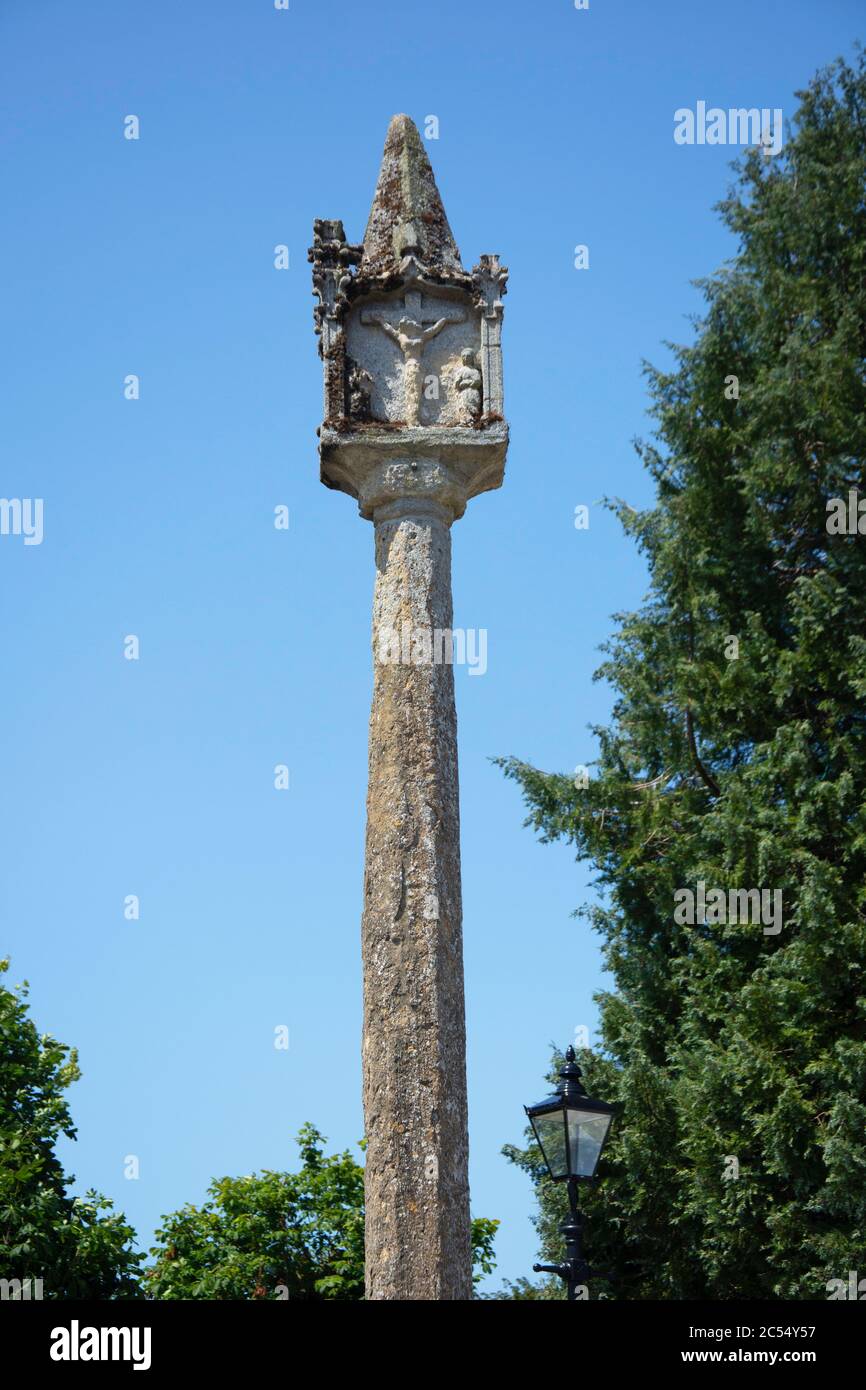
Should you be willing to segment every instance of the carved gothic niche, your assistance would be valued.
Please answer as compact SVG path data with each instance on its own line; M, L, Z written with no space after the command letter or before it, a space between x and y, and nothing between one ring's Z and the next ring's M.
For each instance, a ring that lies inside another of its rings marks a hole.
M387 295L370 294L356 300L347 309L345 327L348 355L371 377L370 402L372 420L410 426L453 426L468 422L463 395L456 381L464 366L463 353L479 354L481 346L481 314L468 293L417 280Z

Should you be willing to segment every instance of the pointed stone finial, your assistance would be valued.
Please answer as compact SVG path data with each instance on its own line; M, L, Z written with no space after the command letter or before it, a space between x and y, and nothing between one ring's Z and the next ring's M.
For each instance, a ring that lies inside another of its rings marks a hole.
M388 129L379 176L364 238L360 274L368 276L380 276L399 272L407 257L411 257L428 272L441 275L464 274L459 254L444 209L425 148L414 122L405 113L393 116Z

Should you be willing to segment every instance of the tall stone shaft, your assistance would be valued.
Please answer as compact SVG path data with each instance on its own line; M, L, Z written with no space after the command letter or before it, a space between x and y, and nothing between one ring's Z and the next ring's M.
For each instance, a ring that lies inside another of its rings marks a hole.
M474 495L501 485L508 435L502 412L501 323L506 271L495 256L483 256L471 273L464 272L419 133L407 116L396 116L389 127L380 174L363 244L349 244L339 221L316 221L310 254L325 382L324 420L319 432L322 482L356 497L361 515L375 524L376 576L373 609L373 698L371 711L362 947L364 987L363 1073L366 1150L366 1283L368 1299L471 1299L470 1238L457 749L453 665L463 634L453 632L449 530Z
M471 1281L457 754L453 667L447 663L403 662L403 646L452 629L449 522L431 509L412 506L376 523L376 578L373 617L374 689L370 724L364 912L362 930L364 970L364 1104L367 1145L367 1298L470 1299Z

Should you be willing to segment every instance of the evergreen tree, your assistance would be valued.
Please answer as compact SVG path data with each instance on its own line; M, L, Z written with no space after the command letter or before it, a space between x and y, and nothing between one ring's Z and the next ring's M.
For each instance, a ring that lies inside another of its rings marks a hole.
M597 868L602 904L585 912L600 933L616 992L601 995L602 1049L581 1059L589 1091L625 1107L605 1157L605 1180L587 1198L590 1262L614 1270L613 1297L826 1299L828 1281L866 1270L866 514L852 535L838 525L842 502L866 505L866 66L860 53L821 72L804 92L786 146L776 158L754 149L736 166L736 183L719 210L738 242L735 259L701 285L706 304L691 345L676 347L672 371L647 369L656 434L639 450L656 483L656 505L642 513L614 506L648 561L651 588L641 611L621 616L599 673L616 691L611 725L600 729L597 771L586 790L511 758L503 765L521 785L533 825L544 840L566 838ZM702 881L709 888L781 891L782 930L706 917L694 925L675 919L676 904ZM545 1258L559 1255L555 1195L541 1209ZM533 1171L536 1155L514 1149L512 1156Z

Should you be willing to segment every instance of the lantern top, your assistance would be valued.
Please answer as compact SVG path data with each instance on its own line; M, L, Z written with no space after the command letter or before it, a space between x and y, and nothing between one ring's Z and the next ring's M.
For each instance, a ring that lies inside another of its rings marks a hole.
M559 1072L559 1081L552 1094L537 1103L523 1107L531 1120L534 1115L557 1109L577 1109L602 1114L615 1114L615 1107L589 1097L581 1081L582 1072L577 1064L574 1048L569 1044L564 1055L564 1063Z
M585 1098L587 1093L581 1082L581 1070L576 1062L576 1056L573 1046L569 1045L566 1050L564 1064L559 1074L560 1080L556 1089L566 1099L573 1095L576 1098Z

